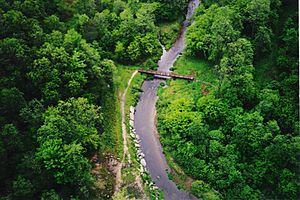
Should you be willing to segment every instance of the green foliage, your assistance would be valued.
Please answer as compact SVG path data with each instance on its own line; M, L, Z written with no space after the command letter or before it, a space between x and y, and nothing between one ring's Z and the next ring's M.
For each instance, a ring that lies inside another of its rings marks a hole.
M88 103L87 99L81 98L76 99L72 98L66 102L60 101L57 107L49 107L45 113L44 118L44 123L38 130L38 139L39 146L36 153L37 159L48 172L50 177L54 178L56 184L76 185L79 189L79 194L88 197L88 192L85 186L91 184L92 178L89 172L91 168L91 165L85 156L90 154L100 148L100 137L98 131L101 119L98 108Z
M255 36L254 41L255 49L257 50L257 54L262 54L271 51L272 46L272 39L273 35L272 30L264 26L260 26Z
M220 124L226 116L226 112L228 108L227 108L226 104L222 103L223 102L219 99L215 99L213 96L209 95L210 96L205 96L199 99L197 103L197 107L199 111L200 111L205 115L203 115L206 121L212 124L212 123L216 123L216 125Z
M1 65L0 80L0 156L0 199L90 199L94 178L90 173L92 166L88 158L97 151L108 150L115 152L118 129L112 129L116 104L107 102L114 98L116 86L124 87L122 81L112 78L116 68L113 60L122 63L138 63L153 69L162 51L158 41L159 28L155 25L163 21L172 21L184 16L187 0L168 1L164 0L95 1L61 0L52 1L30 0L19 1L0 1L0 61ZM194 193L205 199L217 199L222 196L226 199L295 199L299 194L298 171L299 165L299 116L298 95L299 91L298 64L298 15L291 9L285 9L288 4L298 7L294 1L283 2L276 0L253 0L249 1L208 0L196 11L195 21L188 30L186 51L190 54L206 58L218 67L187 57L182 57L175 68L179 73L197 75L196 81L188 84L184 81L171 81L168 89L160 89L159 94L164 96L158 102L158 120L162 143L165 148L186 171L198 180L193 185ZM266 73L261 73L263 85L255 81L253 74L262 71L256 63L262 57L268 58ZM161 31L162 42L166 44L174 38L178 27L176 23L168 31ZM140 84L130 91L131 103L135 101ZM99 107L104 105L104 114ZM223 195L215 193L214 188Z
M224 54L221 60L219 70L221 82L220 90L221 95L228 99L228 103L232 105L247 105L248 108L250 103L256 98L254 82L252 73L254 69L252 64L253 52L250 42L245 39L241 38L234 42L228 44L227 50Z
M116 144L121 145L119 131L110 127L118 123L117 114L116 80L113 78L116 68L113 60L123 63L143 63L147 60L150 67L154 68L161 52L157 37L158 29L155 24L158 14L157 10L159 6L158 2L118 1L107 0L103 1L77 1L59 0L51 1L31 0L19 1L0 1L0 60L1 64L0 81L0 127L1 133L0 152L2 160L0 164L0 198L25 199L83 199L92 198L90 192L95 182L94 178L91 174L91 164L88 158L99 151L109 151L116 154L122 153ZM105 186L112 183L110 175L107 179L103 179ZM106 118L108 123L103 123L102 118ZM20 181L20 189L15 185ZM139 91L136 87L134 96ZM107 189L112 190L111 184ZM105 109L100 111L99 106ZM111 194L110 190L106 194Z
M275 108L278 106L279 100L280 99L278 91L269 89L263 89L258 96L260 102L259 103L256 107L259 112L263 115L266 120L272 119L272 113L274 113Z
M135 40L129 44L126 54L128 54L128 55L133 62L136 62L141 59L149 56L150 55L154 54L155 51L159 48L158 44L156 40L156 36L152 34L147 34L142 38L138 36L137 36Z
M262 151L263 144L268 144L270 139L272 138L272 133L269 133L264 130L263 121L263 119L258 112L253 112L255 113L247 114L236 119L236 124L233 128L232 130L233 138L235 139L234 143L236 143L239 150L241 152L242 160L244 160L248 159Z
M49 190L51 191L45 192L42 194L41 200L59 200L61 199L59 195L54 191L56 190Z
M24 81L24 70L20 70L21 66L28 63L28 52L29 50L27 45L25 45L23 40L12 37L8 37L0 41L0 60L2 64L1 77L0 83L1 87L15 87L20 84Z
M170 49L172 45L175 41L176 40L180 29L180 25L179 21L176 21L172 23L164 23L161 25L160 26L159 39L161 43L162 44L164 45L166 49Z
M207 8L201 6L197 11L195 18L195 23L188 28L187 37L187 53L211 60L216 66L213 70L218 73L218 77L212 76L212 69L209 76L203 72L203 66L194 67L192 72L197 75L196 80L208 80L219 85L209 88L204 92L199 89L194 90L195 86L178 87L181 81L171 81L168 88L159 90L158 113L158 126L164 148L188 174L199 181L195 181L192 186L192 192L197 196L204 199L222 198L227 199L296 199L299 194L299 184L296 180L298 173L299 141L298 90L298 44L296 18L288 18L284 26L278 28L275 32L272 28L278 22L270 17L276 17L280 3L273 1L205 1ZM258 73L263 70L253 67L253 61L266 54L269 59L265 67L273 73L260 74L266 83L260 86L253 77L254 72ZM191 73L189 62L174 67L176 72ZM186 59L193 60L187 57L179 59L178 63L182 63ZM272 55L268 55L271 48L275 48ZM225 22L223 29L217 24ZM211 191L219 191L218 195ZM189 116L198 116L193 119Z
M13 35L19 37L23 39L37 39L31 37L30 36L33 36L40 31L40 28L36 19L28 19L22 12L15 10L10 10L4 13L1 13L2 18L1 19L1 26L3 27L0 32L1 35L5 37L11 36ZM27 31L29 31L24 33L23 30ZM28 35L30 38L26 38L28 37ZM34 32L37 31L36 33Z
M65 25L64 23L60 21L59 17L58 17L55 15L51 15L46 17L45 18L43 22L44 22L44 31L45 29L48 33L54 30L63 31L65 30Z
M131 63L140 61L152 56L160 55L161 49L157 39L157 29L154 23L155 17L154 12L157 8L157 4L154 3L150 4L143 4L134 15L130 9L126 9L120 14L121 22L117 31L115 31L117 38L122 38L116 44L115 48L115 52L119 61L124 62Z
M30 181L20 176L18 176L13 182L12 191L13 189L13 198L16 199L33 198L34 190L33 186Z
M236 12L233 8L227 6L225 7L219 7L216 5L212 5L209 9L205 10L203 14L196 17L195 22L192 24L187 33L187 52L191 55L199 55L199 54L212 61L219 60L223 51L225 50L227 43L235 41L239 37L240 33L241 25L241 17Z
M45 109L42 101L36 100L38 99L34 99L27 103L27 105L20 110L20 116L25 124L30 127L30 128L32 135L33 136L34 136L38 128L42 125L43 119L43 115L45 111Z
M53 32L47 36L47 40L38 52L38 58L34 60L31 70L28 74L29 77L39 89L46 102L53 103L57 102L60 99L65 99L70 96L76 97L82 95L88 82L95 82L99 83L100 79L102 79L106 73L113 70L113 68L109 68L101 64L99 52L90 44L85 41L80 34L73 29L71 29L65 35L58 31Z
M156 12L156 19L159 21L173 21L177 19L185 14L186 8L188 4L188 1L186 0L175 0L171 1L167 0L142 0L145 2L157 2L159 6Z
M66 102L60 101L57 107L49 107L45 113L44 118L44 123L38 131L38 140L40 144L47 142L48 139L56 139L63 138L63 144L68 144L76 141L79 143L90 153L100 147L100 140L98 130L102 121L102 117L99 113L99 108L95 106L88 103L87 99L81 98L76 99L72 98Z
M12 87L14 88L4 88L0 90L0 111L3 115L8 116L8 118L10 121L17 120L20 109L25 105L25 100L23 96L24 94L17 89L18 88ZM2 119L0 122L1 124L4 122L4 118L2 122Z
M201 194L209 191L210 190L209 185L205 183L202 181L199 180L192 183L192 193L196 195L197 194Z
M22 155L22 154L15 153L24 150L24 146L23 139L21 135L17 129L13 124L4 124L2 128L0 134L0 154L1 158L0 165L0 180L4 182L5 181L7 180L12 176L16 166L15 166Z
M198 181L194 181L192 184L191 192L196 196L205 200L217 200L221 199L216 192L211 192L211 187L206 183L200 180L196 180Z
M45 142L38 148L37 159L42 161L45 168L54 177L56 184L73 184L75 183L79 185L86 184L90 181L91 177L87 171L92 167L90 167L87 159L83 157L83 147L79 144L67 144L63 145L62 139L50 139ZM83 175L82 172L86 172Z
M247 18L248 23L251 24L252 28L252 33L254 32L255 28L259 28L261 25L265 24L268 20L269 15L271 7L270 8L271 1L269 0L251 0L247 5L244 12Z

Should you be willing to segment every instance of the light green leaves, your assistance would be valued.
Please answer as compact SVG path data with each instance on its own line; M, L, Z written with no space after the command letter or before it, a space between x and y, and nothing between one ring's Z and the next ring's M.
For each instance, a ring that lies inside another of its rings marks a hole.
M92 153L100 148L100 134L98 130L102 119L99 113L99 108L88 103L87 99L81 98L76 99L72 98L66 102L60 101L57 107L50 107L46 112L44 118L44 124L38 129L38 139L39 147L36 156L43 164L42 164L49 173L52 174L58 184L72 184L76 182L79 184L85 184L91 180L91 175L88 173L91 166L87 159L84 155Z

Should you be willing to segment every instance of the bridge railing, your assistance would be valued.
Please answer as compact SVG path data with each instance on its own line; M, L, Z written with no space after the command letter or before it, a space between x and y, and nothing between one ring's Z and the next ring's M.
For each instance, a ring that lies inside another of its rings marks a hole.
M182 75L171 72L156 71L152 70L139 69L138 71L141 73L149 74L154 75L158 75L160 79L161 78L167 77L165 78L167 79L169 77L174 78L190 80L194 80L195 77L191 75Z

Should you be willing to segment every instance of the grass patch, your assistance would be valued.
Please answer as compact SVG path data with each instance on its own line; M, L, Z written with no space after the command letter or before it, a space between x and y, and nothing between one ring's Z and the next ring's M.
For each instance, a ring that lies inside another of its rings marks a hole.
M123 146L121 131L121 121L120 104L118 100L117 88L115 86L110 93L105 93L107 94L105 98L104 97L104 102L102 108L103 116L105 120L103 120L103 126L104 132L102 136L104 143L104 151L114 155L119 158L121 158L123 151L123 149L122 144Z
M127 87L128 81L130 78L132 74L135 70L139 69L139 66L130 66L118 65L117 70L114 76L114 82L118 91L121 93L123 93L126 87Z
M106 92L106 96L103 98L104 102L102 108L103 115L105 120L103 120L103 126L104 132L102 136L104 143L104 151L112 154L121 159L123 152L123 143L121 123L121 113L120 109L121 95L124 91L127 86L128 81L132 74L139 67L135 66L131 67L119 65L114 73L113 77L114 81L114 85L110 92Z
M213 66L207 62L199 59L182 56L178 60L175 64L173 68L174 72L180 74L192 74L196 77L194 81L180 80L181 79L175 80L168 80L167 83L168 86L159 87L158 94L159 98L163 100L160 101L165 101L169 102L179 98L191 98L195 101L203 95L206 95L216 87L217 83L217 76L213 69Z
M104 147L105 145L105 151L109 152L120 158L122 157L123 151L123 143L121 123L121 113L120 108L121 96L123 93L132 74L139 67L135 66L130 67L119 65L117 70L114 74L114 87L111 91L107 93L107 95L104 99L104 103L102 109L104 117L103 123L104 127L104 132L103 137L105 142ZM139 73L136 76L138 80L134 80L132 84L135 85L135 88L139 87L143 79ZM127 96L131 104L133 98L131 98L132 94ZM133 90L135 89L130 89L127 94ZM129 110L129 106L126 110L127 111ZM138 94L134 93L136 96Z
M196 76L196 80L199 81L203 81L208 82L212 84L216 84L217 82L217 76L215 71L214 70L214 66L208 62L207 61L191 57L181 56L175 63L174 67L172 68L174 72L178 73L179 74L189 75L190 74Z

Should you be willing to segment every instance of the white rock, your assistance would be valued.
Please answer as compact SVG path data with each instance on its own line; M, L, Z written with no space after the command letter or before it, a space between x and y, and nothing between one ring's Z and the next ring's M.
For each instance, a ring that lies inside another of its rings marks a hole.
M135 112L135 108L132 106L130 106L130 113L134 113Z
M144 167L146 167L146 163L145 159L141 159L141 165Z
M134 121L132 120L130 120L129 123L131 127L134 127Z
M136 143L135 142L135 147L138 148L140 148L140 144Z
M140 138L138 134L137 133L136 137L139 141L140 139Z
M141 152L142 153L141 149L137 149L137 154L138 156Z
M137 139L133 141L136 141L134 142L140 144L141 140Z
M141 153L138 154L139 157L144 158L145 156L145 154L141 152Z
M142 165L140 167L140 171L143 175L144 172L144 169Z
M130 113L130 120L133 120L134 122L134 113Z

